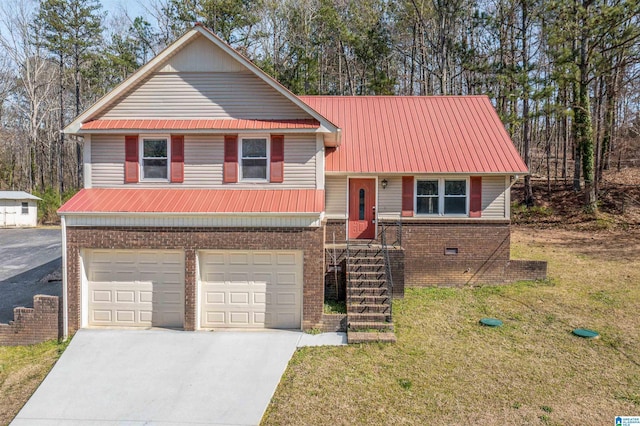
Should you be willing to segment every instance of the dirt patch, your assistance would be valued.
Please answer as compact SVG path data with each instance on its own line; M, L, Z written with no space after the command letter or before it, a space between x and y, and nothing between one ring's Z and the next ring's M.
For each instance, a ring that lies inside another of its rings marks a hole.
M513 225L511 239L513 243L534 245L540 247L561 247L586 256L596 256L603 260L632 260L637 259L640 252L640 228L624 229L617 227L602 230L580 230L570 226L542 229L530 224L525 225Z
M599 211L597 215L584 214L584 191L574 191L571 179L551 181L551 192L549 192L546 179L533 176L532 181L535 205L533 208L527 208L519 204L523 197L523 182L519 181L512 187L512 222L518 224L533 225L539 228L554 227L562 227L582 231L596 231L613 228L628 229L640 229L640 168L627 168L620 171L613 170L605 171L598 193L598 205Z

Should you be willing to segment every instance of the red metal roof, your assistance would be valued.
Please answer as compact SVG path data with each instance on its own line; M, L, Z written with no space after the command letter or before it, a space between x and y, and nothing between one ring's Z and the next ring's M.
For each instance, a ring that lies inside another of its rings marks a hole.
M83 189L68 201L57 212L61 214L70 213L194 213L198 214L217 213L321 213L324 209L324 190L224 190L202 189L121 189L94 188Z
M488 98L484 96L349 96L301 96L302 100L342 129L342 141L339 148L327 149L325 170L329 172L394 173L526 173L527 169Z
M295 129L315 129L319 127L319 122L314 119L267 120L239 119L200 119L178 120L156 119L108 120L93 120L82 124L81 130L125 130L129 131L138 130L244 130L248 129L253 130L272 130Z

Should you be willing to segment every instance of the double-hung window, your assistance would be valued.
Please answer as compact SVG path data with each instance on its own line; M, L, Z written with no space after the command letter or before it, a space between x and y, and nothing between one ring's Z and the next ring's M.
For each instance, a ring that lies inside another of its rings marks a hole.
M421 215L437 215L441 216L454 215L458 216L467 214L468 185L466 179L461 179L436 178L432 179L416 179L416 214Z
M444 214L446 215L450 214L463 215L467 213L467 184L466 180L444 180Z
M147 180L168 180L169 149L168 138L164 137L143 137L141 140L141 148L142 156L141 161L142 179Z
M269 144L268 138L264 137L246 137L240 139L239 149L240 151L240 179L252 181L266 181L268 178L268 166Z
M439 201L439 184L438 180L417 180L416 207L418 214L440 214Z
M21 205L21 214L24 215L28 215L29 213L28 202L22 202Z

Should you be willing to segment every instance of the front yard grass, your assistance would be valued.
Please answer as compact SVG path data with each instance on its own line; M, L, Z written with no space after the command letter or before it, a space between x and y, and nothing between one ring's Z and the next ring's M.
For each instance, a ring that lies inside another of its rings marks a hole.
M17 414L48 373L66 347L66 343L59 343L54 340L40 344L27 346L0 346L0 425L7 425Z
M513 227L512 258L549 260L549 279L544 282L523 282L512 285L461 289L444 288L408 289L404 299L394 301L394 319L398 341L396 345L374 344L341 347L303 348L295 353L262 421L263 425L304 424L422 424L426 425L463 424L592 425L613 424L615 416L640 414L640 237L639 233L589 234L554 229L538 230ZM591 328L600 332L601 339L586 340L573 336L571 330L578 327ZM495 317L505 321L501 328L482 327L477 323L481 317Z

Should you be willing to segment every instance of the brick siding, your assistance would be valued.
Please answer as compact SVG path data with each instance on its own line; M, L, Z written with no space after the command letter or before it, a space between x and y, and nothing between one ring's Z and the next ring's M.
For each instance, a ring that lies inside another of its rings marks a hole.
M67 227L67 272L69 333L74 333L80 326L81 311L80 292L80 259L82 249L179 249L185 251L185 313L184 326L185 330L194 330L196 326L196 251L203 250L303 250L303 330L322 326L324 292L324 255L323 250L324 228L179 228L133 227Z
M333 243L333 237L335 234L335 241L339 243L346 241L346 220L337 220L328 220L325 222L326 236L326 243Z
M347 327L347 314L323 314L322 322L322 326L320 329L324 332L342 332L346 331Z
M326 267L324 276L325 288L325 300L345 300L346 292L346 249L339 249L327 248L325 251L325 263ZM335 266L339 269L334 270Z
M49 340L58 339L62 336L61 329L61 305L57 296L37 295L34 298L34 307L30 308L18 307L14 309L14 320L7 324L0 324L0 345L4 346L25 345L40 343Z
M402 223L402 245L405 249L405 286L415 287L428 286L456 286L506 283L518 279L539 279L546 277L546 262L542 262L544 266L544 273L540 264L520 264L516 261L510 261L510 225L508 221L440 221L427 220ZM446 254L447 249L457 249L457 254Z
M389 250L394 287L394 297L403 296L405 287L442 286L456 286L506 283L521 280L546 279L547 262L518 260L510 260L510 222L505 220L477 220L471 219L449 220L429 220L402 221L402 250ZM327 242L332 241L329 235L332 229L341 230L344 238L345 221L327 221ZM338 287L332 282L336 280L327 273L325 279L328 294L333 294ZM394 232L397 222L380 220L380 223L388 225L387 232ZM445 249L457 249L457 254L446 254ZM387 239L394 239L395 235L388 234ZM346 240L338 240L336 232L336 242L341 243Z

